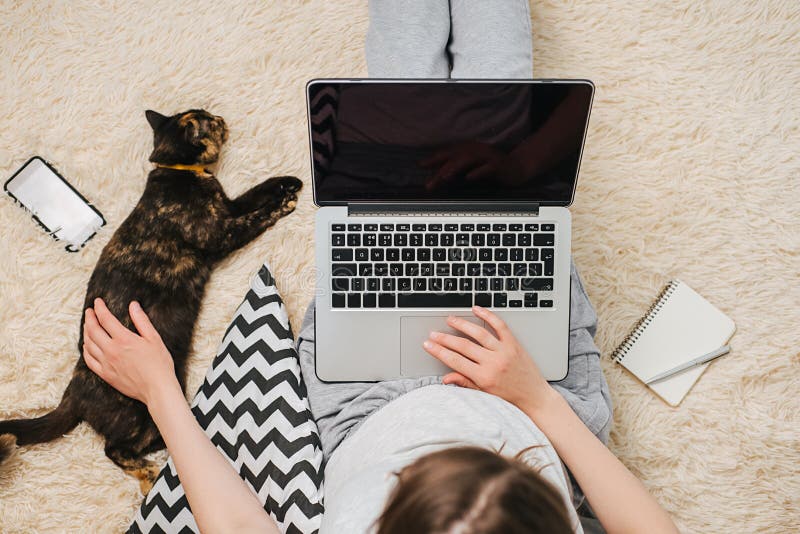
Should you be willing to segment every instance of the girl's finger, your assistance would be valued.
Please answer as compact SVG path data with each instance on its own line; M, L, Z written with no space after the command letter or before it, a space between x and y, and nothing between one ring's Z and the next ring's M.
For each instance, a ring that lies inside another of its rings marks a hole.
M103 350L109 350L112 340L108 334L99 323L96 315L93 309L90 308L86 310L84 326L84 339L90 339Z
M485 348L490 349L495 349L499 344L499 340L481 326L474 323L463 318L451 316L447 320L447 324L453 328L460 331L476 341Z
M479 363L484 360L487 355L485 349L471 340L461 337L435 331L430 333L430 338L435 342L463 356L468 358L474 362Z
M106 306L102 299L98 298L94 300L94 311L99 323L108 334L113 338L126 336L131 334L131 331L126 328L113 314Z
M93 358L101 362L105 359L102 349L90 338L84 337L84 351L88 352Z
M451 369L465 376L475 376L478 370L478 365L469 359L442 346L435 342L427 339L423 344L423 348L429 353Z
M161 339L159 334L138 302L132 301L129 306L129 313L136 328L140 335L145 338L150 340Z
M502 341L512 334L504 321L497 315L485 308L475 305L472 310L477 317L486 321L497 334L499 340Z
M90 354L86 347L86 344L84 344L83 357L86 364L89 369L96 374L101 377L103 373L103 367L100 361Z
M444 376L442 382L447 385L454 384L462 387L479 390L478 386L471 380L460 374L460 373L453 372Z

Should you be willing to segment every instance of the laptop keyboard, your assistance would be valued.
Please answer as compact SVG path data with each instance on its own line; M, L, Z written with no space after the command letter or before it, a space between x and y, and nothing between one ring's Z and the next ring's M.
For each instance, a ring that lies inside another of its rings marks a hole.
M553 308L555 231L555 223L526 224L500 223L394 223L366 224L349 222L330 224L332 307L349 309L380 308L468 308L474 305L497 308Z

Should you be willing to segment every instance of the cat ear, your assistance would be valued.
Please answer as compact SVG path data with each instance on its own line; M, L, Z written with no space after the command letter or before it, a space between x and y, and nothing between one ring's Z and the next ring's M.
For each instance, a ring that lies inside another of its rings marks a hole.
M148 122L151 126L154 131L158 130L169 118L159 113L152 110L146 110L145 114Z

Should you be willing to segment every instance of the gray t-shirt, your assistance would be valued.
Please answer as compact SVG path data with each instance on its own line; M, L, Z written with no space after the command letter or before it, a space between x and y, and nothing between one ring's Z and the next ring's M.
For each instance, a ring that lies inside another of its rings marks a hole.
M395 473L418 458L435 451L456 446L477 446L492 450L502 450L503 455L512 456L531 445L542 445L525 453L525 461L539 470L541 475L561 493L575 532L583 532L571 502L570 490L561 461L545 436L525 414L513 405L493 395L469 389L440 385L430 385L412 391L396 399L369 416L355 432L342 442L330 458L325 470L325 512L320 533L364 533L373 531L373 525L383 509L387 498L396 481Z

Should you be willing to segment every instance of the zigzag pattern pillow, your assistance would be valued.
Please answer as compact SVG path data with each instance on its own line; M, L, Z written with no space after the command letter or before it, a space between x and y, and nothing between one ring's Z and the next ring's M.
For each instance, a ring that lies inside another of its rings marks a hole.
M253 280L250 288L225 334L217 354L192 405L193 413L209 437L254 491L284 533L314 533L318 531L323 511L322 452L316 425L311 414L287 315L268 267L265 263ZM170 458L137 513L128 533L186 533L199 532Z

